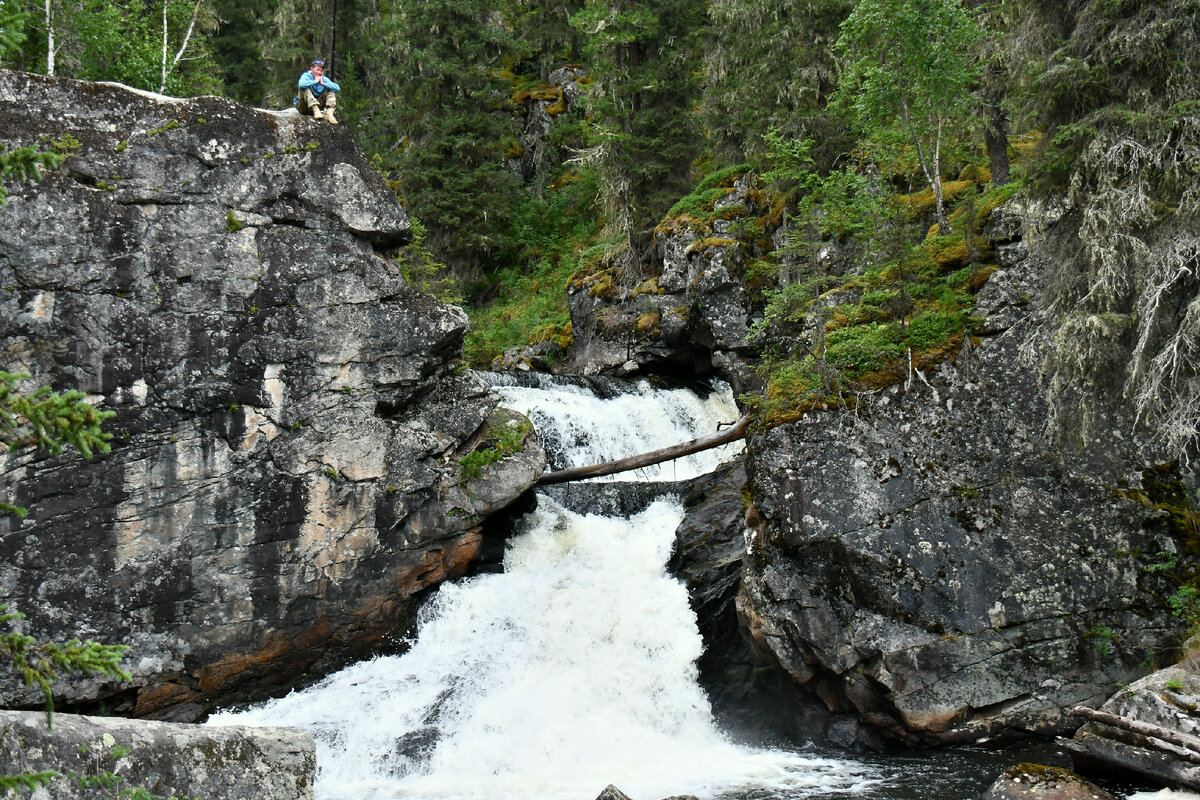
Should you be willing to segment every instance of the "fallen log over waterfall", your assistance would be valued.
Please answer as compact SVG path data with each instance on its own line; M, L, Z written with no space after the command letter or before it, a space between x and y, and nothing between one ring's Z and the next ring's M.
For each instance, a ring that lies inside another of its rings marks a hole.
M743 417L729 429L665 448L601 464L566 469L543 474L537 481L537 485L548 485L602 476L645 467L730 443L744 437L751 421L748 415Z

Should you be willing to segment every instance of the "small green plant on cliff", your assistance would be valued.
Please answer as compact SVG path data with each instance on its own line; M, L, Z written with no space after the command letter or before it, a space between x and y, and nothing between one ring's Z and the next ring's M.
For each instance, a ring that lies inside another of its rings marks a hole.
M432 295L442 302L450 304L461 304L463 301L461 288L446 266L438 261L426 245L427 228L414 217L410 217L412 241L395 256L395 260L405 281L415 288Z
M532 432L532 425L528 420L514 421L495 428L489 427L486 438L482 445L463 457L460 463L462 480L473 480L481 477L484 467L502 460L523 450L526 437Z
M146 136L151 137L156 136L167 132L171 130L181 128L182 126L178 121L172 120L162 126L147 131Z
M42 152L33 147L20 147L9 151L0 149L0 178L7 182L14 179L20 182L29 180L36 181L41 179L43 169L57 169L65 156L51 152ZM4 202L8 192L4 186L0 184L0 205Z
M1182 619L1186 623L1189 636L1200 627L1200 590L1191 585L1183 585L1168 598L1168 603L1173 615Z
M1108 626L1104 624L1096 624L1084 637L1094 639L1097 653L1101 659L1108 659L1112 654L1112 649L1119 641L1118 635Z

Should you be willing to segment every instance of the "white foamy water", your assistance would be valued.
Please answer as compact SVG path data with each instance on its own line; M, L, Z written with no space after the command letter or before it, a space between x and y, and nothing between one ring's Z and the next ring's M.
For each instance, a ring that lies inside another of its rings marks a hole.
M423 610L416 639L408 653L358 663L305 690L242 712L214 715L214 724L286 725L308 729L318 741L318 800L371 800L394 797L443 800L590 800L611 782L637 800L655 800L680 793L710 798L728 793L795 798L865 790L881 780L875 770L854 762L732 744L717 729L694 666L703 646L685 588L665 570L683 508L662 499L630 519L575 514L543 495L506 551L503 572L443 585ZM657 425L616 410L593 416L591 426L654 430ZM663 434L674 441L693 438L730 410L715 404L692 421L692 428ZM639 449L603 453L602 460L645 450L644 441L632 436L623 446Z
M721 383L705 398L689 390L661 388L646 380L629 382L626 388L601 399L586 386L550 383L539 387L494 385L493 389L502 397L502 404L529 416L551 458L552 470L592 465L672 446L718 431L720 424L734 424L741 416L727 384ZM705 474L744 448L741 441L630 472L593 480L652 481L684 480Z

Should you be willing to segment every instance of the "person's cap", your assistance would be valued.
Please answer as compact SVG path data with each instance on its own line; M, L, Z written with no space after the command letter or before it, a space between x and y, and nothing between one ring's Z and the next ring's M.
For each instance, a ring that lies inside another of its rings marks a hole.
M311 62L311 66L318 66L318 65L323 67L325 63L323 60L318 59L315 59Z

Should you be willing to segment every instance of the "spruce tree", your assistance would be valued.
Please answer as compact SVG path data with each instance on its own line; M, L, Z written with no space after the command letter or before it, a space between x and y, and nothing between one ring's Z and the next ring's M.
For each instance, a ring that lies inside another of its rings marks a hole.
M1109 2L1102 0L1074 3L1065 8L1045 0L1020 0L1014 10L1014 29L1044 31L1043 35L1012 42L1027 49L1021 83L1026 109L1045 132L1041 155L1031 174L1034 192L1065 202L1068 213L1045 234L1052 253L1045 301L1056 325L1043 365L1055 430L1067 442L1108 434L1111 410L1134 408L1147 458L1195 461L1200 455L1200 172L1200 22L1193 0Z
M569 63L578 62L581 56L582 41L579 31L570 25L570 18L584 6L584 0L514 0L506 10L506 15L513 30L531 48L530 57L534 60L539 79L543 82L547 81L552 70Z
M504 163L516 145L516 126L510 109L511 81L506 76L524 50L502 21L495 4L486 0L404 0L379 19L372 59L378 67L365 77L372 97L389 99L365 114L364 127L385 168L396 170L408 209L427 226L429 248L461 277L471 277L490 264L497 249L502 246L517 180Z
M262 0L251 2L247 0L214 0L213 4L219 21L219 31L212 39L212 49L227 95L236 100L258 106L264 105L272 87L272 71L263 51L263 46L272 17L272 5ZM300 71L298 63L292 70L299 76Z
M584 35L584 53L596 79L588 104L596 141L589 155L602 178L601 195L606 198L609 228L627 249L635 269L639 272L651 245L652 228L675 201L689 189L689 165L700 150L700 137L693 110L698 94L699 49L698 38L705 20L702 6L684 0L650 3L643 0L591 0L570 20Z
M825 106L838 80L838 59L833 46L839 36L839 25L851 11L851 0L712 0L707 7L711 23L711 43L706 47L702 120L717 159L731 163L760 159L769 149L764 137L772 128L788 139L812 139L819 144L813 155L819 163L827 163L847 146L846 137Z

